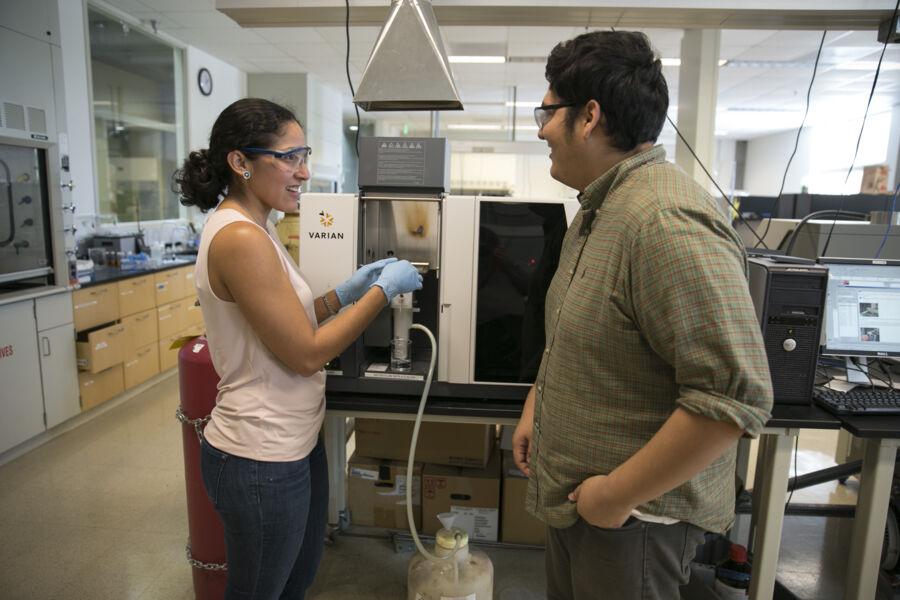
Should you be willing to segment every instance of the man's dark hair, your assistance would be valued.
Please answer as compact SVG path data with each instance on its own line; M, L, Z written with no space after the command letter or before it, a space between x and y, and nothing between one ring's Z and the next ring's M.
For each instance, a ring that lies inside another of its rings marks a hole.
M641 143L656 141L663 126L668 108L668 88L662 72L662 64L655 54L646 35L640 32L589 32L556 45L548 57L545 73L551 91L563 102L573 102L579 106L567 111L566 127L571 131L582 105L593 99L597 101L605 118L604 130L616 148L625 151L631 150Z

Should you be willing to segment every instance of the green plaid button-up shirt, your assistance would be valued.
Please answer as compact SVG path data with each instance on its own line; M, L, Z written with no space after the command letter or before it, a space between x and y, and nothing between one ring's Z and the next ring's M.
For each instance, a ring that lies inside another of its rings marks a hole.
M558 268L546 297L546 348L535 384L534 430L527 504L529 511L556 528L568 527L577 521L576 506L566 496L587 477L611 472L644 446L678 407L713 419L734 422L748 433L758 435L770 415L773 400L770 376L759 326L748 290L746 257L742 242L709 195L679 168L666 162L663 147L659 146L621 162L590 185L580 197L581 208L565 236ZM691 480L639 508L644 513L687 521L709 531L724 532L733 521L735 449L731 449Z

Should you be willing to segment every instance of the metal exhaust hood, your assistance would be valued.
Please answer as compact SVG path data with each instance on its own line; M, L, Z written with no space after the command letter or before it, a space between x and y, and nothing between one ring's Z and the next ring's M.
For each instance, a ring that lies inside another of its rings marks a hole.
M362 109L368 111L417 111L462 110L463 106L453 79L430 0L392 0L390 12L375 44L353 100Z

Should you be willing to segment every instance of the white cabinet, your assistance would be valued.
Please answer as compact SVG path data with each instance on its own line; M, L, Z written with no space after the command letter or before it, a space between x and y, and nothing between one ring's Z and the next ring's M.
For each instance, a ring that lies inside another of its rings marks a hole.
M38 348L40 357L41 380L43 388L43 399L46 418L46 426L50 428L80 413L79 394L73 324L63 325L38 332Z
M35 310L38 350L40 357L41 378L46 426L50 428L80 413L79 392L73 319L72 293L66 292L35 298Z
M44 431L42 387L36 335L36 325L33 299L21 302L0 306L0 453Z

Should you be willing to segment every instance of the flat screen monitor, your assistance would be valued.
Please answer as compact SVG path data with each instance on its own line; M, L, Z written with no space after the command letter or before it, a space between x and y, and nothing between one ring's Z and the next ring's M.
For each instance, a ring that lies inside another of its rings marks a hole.
M900 356L900 260L849 259L828 257L818 261L829 268L826 298L823 354L838 356L876 357Z

